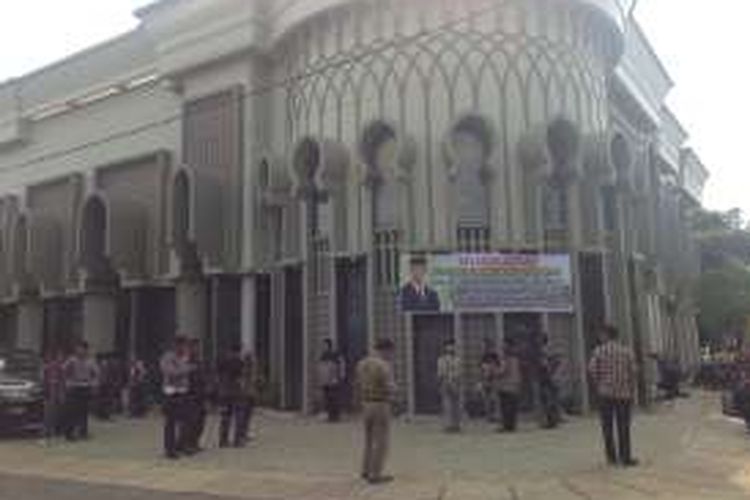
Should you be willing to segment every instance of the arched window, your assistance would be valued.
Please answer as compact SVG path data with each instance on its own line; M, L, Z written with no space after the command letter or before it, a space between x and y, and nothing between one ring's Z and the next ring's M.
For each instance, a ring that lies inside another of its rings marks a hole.
M105 258L106 248L107 215L105 203L99 196L93 196L87 200L84 206L81 230L81 244L80 244L82 263L85 268L90 271L97 270L99 266Z
M556 247L565 245L569 224L568 183L575 173L577 167L575 162L580 144L580 138L578 130L574 124L565 118L555 118L547 128L547 146L552 167L552 174L544 186L542 193L542 212L544 224L545 240L548 246Z
M179 171L175 177L173 185L172 214L172 237L174 246L180 248L187 244L189 240L191 210L190 201L190 179L186 171Z
M398 145L397 136L393 128L385 122L375 121L366 128L362 136L360 147L360 151L367 169L367 173L373 189L373 207L374 225L376 229L396 229L399 224L399 187L397 181L397 169Z
M23 278L27 270L28 238L28 225L26 215L22 215L17 219L13 233L12 264L13 273L16 280Z
M474 115L469 115L458 121L451 130L449 138L452 165L450 166L455 182L455 203L458 243L460 249L464 251L485 251L489 249L490 217L490 169L488 164L494 143L492 128L484 118Z
M375 278L377 285L386 288L397 285L399 276L399 245L401 237L401 186L398 181L398 136L393 127L382 121L374 121L364 129L360 142L360 154L366 166L369 184L372 190L372 212Z
M492 133L488 124L483 118L476 116L468 116L457 123L452 130L450 139L452 148L457 190L457 207L459 227L482 227L489 225L489 192L487 184L487 163L492 150Z

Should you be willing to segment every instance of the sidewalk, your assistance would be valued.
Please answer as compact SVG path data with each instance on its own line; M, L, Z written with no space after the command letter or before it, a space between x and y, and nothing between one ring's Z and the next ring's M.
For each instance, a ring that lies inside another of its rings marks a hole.
M511 499L640 499L644 498L689 499L707 498L750 499L750 440L744 435L742 426L721 416L716 395L698 395L637 417L634 432L635 449L643 465L633 470L607 469L603 464L598 425L594 419L575 419L556 431L543 431L529 425L516 435L495 434L485 423L472 423L462 435L444 435L436 420L395 423L389 469L397 478L391 485L372 487L357 479L359 459L359 429L355 421L331 426L314 419L292 418L272 413L261 414L256 423L257 440L244 450L219 450L215 448L217 424L214 418L207 427L207 451L194 458L171 462L159 458L160 422L157 418L139 422L123 420L94 426L95 439L85 443L58 443L47 449L35 441L0 442L0 473L136 487L173 492L187 491L256 499L329 500L356 498L381 499Z

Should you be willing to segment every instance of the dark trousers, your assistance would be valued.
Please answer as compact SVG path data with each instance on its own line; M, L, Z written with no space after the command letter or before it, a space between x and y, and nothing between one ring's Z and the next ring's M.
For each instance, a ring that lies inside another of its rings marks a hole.
M329 422L335 422L339 421L341 412L340 389L340 385L329 385L323 387L323 391L325 411L327 412Z
M89 434L88 427L89 407L91 395L91 389L88 387L72 387L66 392L65 411L65 423L64 427L66 439L72 440L79 438L88 438Z
M128 404L129 405L128 412L131 417L139 418L144 416L147 412L146 391L146 384L140 383L132 386L129 393Z
M188 423L185 417L185 395L165 395L163 402L164 422L163 438L165 454L169 456L176 456L179 450L180 439L184 434Z
M64 397L58 393L53 395L47 395L45 398L44 410L45 420L45 428L44 435L48 440L65 432Z
M207 413L204 398L190 395L185 397L184 408L184 412L185 424L180 432L178 446L181 451L195 451L200 449L200 443L205 427Z
M101 386L96 393L95 402L95 416L103 420L110 420L114 411L114 401L113 388L109 386Z
M632 404L630 400L621 400L609 398L602 398L600 401L600 416L606 455L607 459L610 463L621 462L626 462L632 460L631 451L631 438L630 434L631 418L631 410ZM614 429L616 423L617 431L617 445L615 442Z
M501 391L499 394L502 423L503 429L510 432L516 430L519 402L519 398L518 394L510 392L505 392Z
M560 422L560 411L557 387L551 382L544 382L539 385L540 395L540 401L542 413L542 424L544 427L551 428L558 426Z
M229 438L232 425L234 425L234 445L240 446L247 442L249 428L254 408L254 400L249 397L233 397L225 399L222 403L220 429L220 446L229 446Z

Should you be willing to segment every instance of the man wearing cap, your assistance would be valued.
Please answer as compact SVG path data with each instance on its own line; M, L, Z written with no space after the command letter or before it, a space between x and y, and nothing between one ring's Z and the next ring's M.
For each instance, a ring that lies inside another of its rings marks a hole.
M426 284L427 266L427 261L426 257L419 255L414 255L410 260L410 279L401 289L399 295L400 304L403 311L408 312L436 312L440 311L440 300L437 292Z
M389 339L380 339L376 343L374 352L357 364L357 385L362 406L365 440L361 477L372 484L379 484L391 481L392 477L383 475L384 464L388 453L391 415L391 404L393 400L395 391L395 385L389 360L394 350L394 343Z

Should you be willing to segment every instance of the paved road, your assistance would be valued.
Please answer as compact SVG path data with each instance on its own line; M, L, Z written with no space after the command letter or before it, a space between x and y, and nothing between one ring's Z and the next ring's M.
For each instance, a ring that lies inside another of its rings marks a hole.
M362 433L356 421L331 426L315 420L265 413L257 422L258 439L245 450L217 450L215 419L210 423L205 444L209 450L192 459L172 462L159 458L160 421L156 419L95 424L93 441L73 445L58 443L48 449L31 440L0 442L0 482L0 500L101 498L105 500L185 498L271 500L345 500L355 498L399 500L549 500L586 500L697 499L746 500L750 497L750 443L741 424L722 417L717 396L697 393L691 398L637 416L635 431L636 450L643 466L633 470L611 469L604 466L598 426L594 419L573 419L561 429L547 433L528 421L517 435L498 435L483 423L472 423L462 435L443 435L437 419L394 424L393 449L388 469L396 475L396 482L384 487L370 487L356 477Z
M138 488L91 484L87 483L36 478L32 480L25 478L0 474L0 500L80 500L84 499L101 500L236 500L236 497L217 496L205 494L163 492Z

